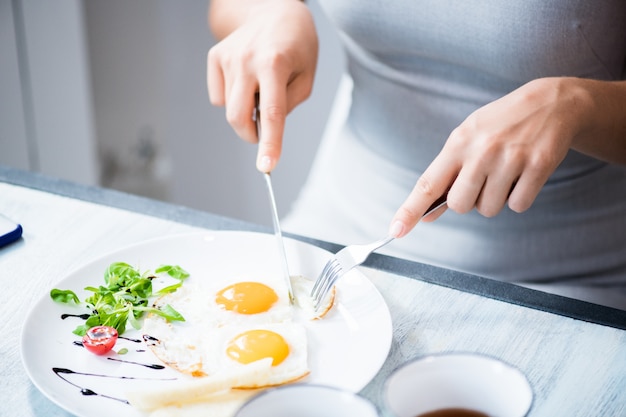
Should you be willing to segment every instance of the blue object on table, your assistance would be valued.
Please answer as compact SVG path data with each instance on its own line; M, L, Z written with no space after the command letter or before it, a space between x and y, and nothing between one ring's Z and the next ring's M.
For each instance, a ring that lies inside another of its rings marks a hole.
M15 222L0 214L0 247L7 245L19 239L22 235L23 230L21 225Z

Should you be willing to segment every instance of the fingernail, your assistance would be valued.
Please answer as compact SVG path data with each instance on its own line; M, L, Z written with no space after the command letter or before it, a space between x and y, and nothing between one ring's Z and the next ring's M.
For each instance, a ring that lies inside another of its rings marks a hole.
M269 172L271 169L271 158L268 156L263 156L260 160L258 166L259 170L263 172Z
M394 237L399 237L403 232L405 228L404 224L401 221L397 220L392 223L392 224L389 230L389 234Z

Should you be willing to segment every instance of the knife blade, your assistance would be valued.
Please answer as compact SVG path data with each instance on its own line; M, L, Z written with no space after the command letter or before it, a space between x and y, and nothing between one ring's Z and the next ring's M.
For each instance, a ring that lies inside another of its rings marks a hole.
M295 300L291 284L288 262L280 225L278 213L273 188L270 173L268 172L263 173L267 188L271 208L274 233L276 239L284 277L290 304L293 304ZM255 107L253 115L256 124L257 136L260 141L261 133L261 115L259 105L259 95L258 92L255 96Z

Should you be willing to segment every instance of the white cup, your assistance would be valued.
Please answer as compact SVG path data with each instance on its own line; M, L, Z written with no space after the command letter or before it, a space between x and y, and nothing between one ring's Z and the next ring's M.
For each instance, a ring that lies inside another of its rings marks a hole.
M490 417L525 417L531 407L533 395L531 387L525 375L517 369L497 359L477 354L465 353L447 353L423 357L409 362L396 369L387 379L384 390L384 400L386 409L395 417L417 417L425 413L451 408L471 410L483 413Z
M292 384L266 390L252 398L243 405L235 415L235 417L343 417L349 416L370 417L378 417L377 409L370 401L354 393L327 386L308 384Z

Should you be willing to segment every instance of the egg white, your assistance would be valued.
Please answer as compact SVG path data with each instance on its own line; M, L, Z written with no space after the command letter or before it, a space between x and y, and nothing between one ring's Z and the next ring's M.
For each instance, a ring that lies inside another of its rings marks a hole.
M320 319L326 316L332 308L334 304L336 295L336 291L334 287L331 289L326 297L317 309L315 309L313 300L310 295L315 282L303 276L291 276L291 283L296 303L297 308L292 310L295 316L304 320L313 320Z
M150 314L145 318L142 330L146 343L157 357L165 364L183 373L195 376L204 376L202 361L203 342L201 329L207 327L204 323L209 315L209 311L207 305L193 288L184 286L173 293L168 294L160 298L154 303L155 307L169 304L174 308L185 318L184 322L171 323L156 314Z

